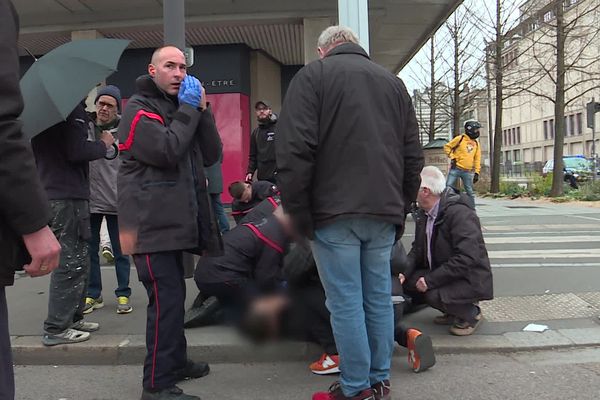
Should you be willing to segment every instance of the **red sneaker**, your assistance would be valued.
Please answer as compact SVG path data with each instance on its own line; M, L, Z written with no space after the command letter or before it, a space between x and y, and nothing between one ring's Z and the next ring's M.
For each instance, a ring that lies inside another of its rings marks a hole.
M311 364L309 368L314 374L323 375L334 374L340 372L339 365L339 355L329 355L324 353L319 360Z
M366 389L355 395L350 397L346 397L343 393L339 381L332 384L327 392L318 392L312 395L312 400L375 400L375 396L372 388Z
M389 380L386 380L379 382L372 386L373 391L375 400L391 400L391 385Z

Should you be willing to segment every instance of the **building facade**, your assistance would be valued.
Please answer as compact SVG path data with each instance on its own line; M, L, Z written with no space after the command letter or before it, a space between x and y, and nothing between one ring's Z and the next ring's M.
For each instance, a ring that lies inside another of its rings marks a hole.
M523 170L540 171L546 161L553 159L555 128L556 71L557 67L556 44L556 17L553 7L555 2L550 0L529 0L522 5L519 25L510 34L503 52L504 91L502 139L502 162L506 165L524 165ZM594 98L598 101L600 97L600 0L563 0L562 4L566 26L565 55L566 68L564 134L563 154L592 156L592 130L586 126L586 104ZM597 148L600 135L595 135ZM495 113L495 104L491 108Z

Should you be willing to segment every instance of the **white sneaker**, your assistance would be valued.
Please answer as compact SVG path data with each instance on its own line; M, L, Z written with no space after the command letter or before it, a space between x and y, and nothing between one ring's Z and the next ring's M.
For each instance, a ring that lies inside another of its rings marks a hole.
M46 346L51 346L63 344L70 344L82 342L88 340L91 336L89 332L85 332L69 328L62 332L57 334L44 334L42 339L42 343Z
M93 332L98 330L100 326L99 327L99 323L93 322L89 322L82 320L81 320L71 325L71 329L77 330L85 332Z

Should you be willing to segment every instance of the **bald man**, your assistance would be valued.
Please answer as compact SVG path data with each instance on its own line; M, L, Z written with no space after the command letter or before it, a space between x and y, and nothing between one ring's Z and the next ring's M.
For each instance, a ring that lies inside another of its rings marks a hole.
M118 196L120 239L123 254L132 254L139 278L146 288L148 296L146 345L147 353L144 365L142 400L192 400L200 397L185 394L175 384L181 380L207 375L210 369L206 363L195 363L186 358L186 340L183 327L185 290L182 260L183 250L199 254L218 255L222 250L217 244L220 240L216 222L211 219L209 200L203 168L218 162L221 151L221 143L210 108L207 104L204 89L196 78L187 74L184 54L176 47L168 46L155 50L147 74L136 80L137 92L127 103L118 131L122 163L118 174Z

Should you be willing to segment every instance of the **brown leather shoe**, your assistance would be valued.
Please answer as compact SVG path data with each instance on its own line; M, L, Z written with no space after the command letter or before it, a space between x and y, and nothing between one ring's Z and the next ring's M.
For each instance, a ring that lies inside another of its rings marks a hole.
M444 314L440 316L436 316L433 321L435 324L440 325L453 325L455 321L455 317L451 315L444 313Z
M478 327L481 322L481 318L479 313L478 317L480 317L473 323L461 320L457 320L452 327L450 327L449 331L452 335L459 336L468 336L473 334Z

